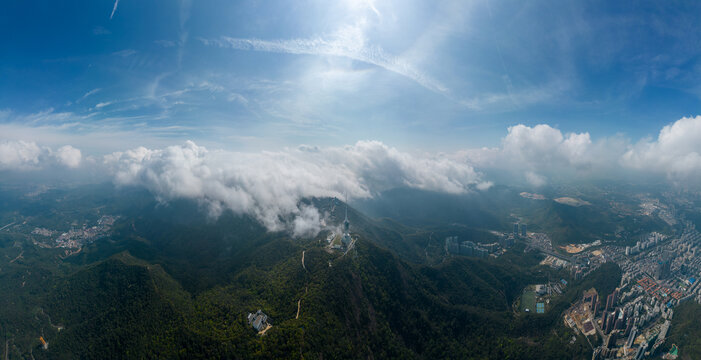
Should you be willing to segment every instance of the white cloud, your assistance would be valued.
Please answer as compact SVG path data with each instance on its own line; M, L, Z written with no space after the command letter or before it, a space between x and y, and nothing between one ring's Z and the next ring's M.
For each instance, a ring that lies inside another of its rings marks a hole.
M367 198L380 191L402 186L453 193L463 193L475 188L487 189L490 185L481 181L481 176L469 165L443 157L413 156L375 141L361 141L352 146L325 148L303 146L299 148L278 152L244 153L238 152L210 151L191 142L156 150L141 147L124 152L118 152L105 156L105 162L112 170L117 184L143 185L164 201L179 198L195 199L206 203L214 216L229 208L236 213L252 215L271 231L287 230L298 236L314 234L321 228L322 219L317 210L300 204L302 199L312 197L341 197L346 191L350 197Z
M479 91L479 95L459 100L459 103L472 110L500 110L511 109L546 102L562 95L568 88L568 84L562 80L558 80L546 84L516 89L509 85L504 93L491 93Z
M491 188L494 184L493 182L489 181L485 181L478 183L476 186L477 189L481 191L485 191Z
M243 96L237 93L229 93L229 94L227 97L227 101L230 102L238 102L244 105L247 104L248 104L248 100Z
M110 15L110 20L112 19L116 11L118 6L119 0L115 0L115 3L114 3L112 11Z
M546 184L547 182L546 178L531 171L527 171L525 174L526 181L530 184L535 187L540 187Z
M112 104L114 102L108 101L104 102L100 102L97 104L96 104L94 108L96 109L100 109L106 106L108 106Z
M563 134L560 130L545 124L541 124L531 127L520 124L508 128L507 135L503 138L499 147L492 148L470 149L459 152L457 156L478 168L483 170L494 169L515 173L529 184L538 187L545 185L552 176L562 180L570 177L605 173L616 166L628 143L624 139L612 138L606 138L593 142L588 132Z
M95 88L85 93L81 98L76 101L76 103L80 103L80 102L88 97L97 93L102 90L100 89L102 88Z
M0 143L0 169L25 169L34 167L39 163L39 159L42 154L42 150L35 142L15 141L5 141Z
M545 124L541 124L531 127L520 124L508 128L506 136L502 139L501 147L465 150L461 154L472 163L483 167L520 168L538 169L559 166L581 167L589 165L594 161L593 154L599 145L592 142L589 133L573 133L563 134L560 130Z
M54 155L59 162L64 165L70 168L75 168L79 166L81 161L82 157L81 151L69 145L66 145L59 148Z
M673 123L663 127L655 140L642 140L622 155L622 164L631 168L651 172L663 173L676 180L684 180L701 175L701 116L685 117Z
M386 53L381 47L368 45L364 35L362 23L342 27L331 36L327 38L322 37L302 39L269 40L222 37L216 40L200 39L204 44L234 49L282 53L346 57L350 59L375 65L403 76L434 92L444 93L448 90L442 84L415 68L413 64L401 58Z
M35 170L50 165L57 164L72 168L79 166L81 159L81 151L69 145L65 145L54 152L48 147L42 147L31 141L13 140L0 141L0 170Z
M479 174L469 165L444 156L419 157L401 152L394 148L389 147L378 141L360 141L354 145L341 148L329 148L317 151L310 151L312 161L319 161L347 168L364 182L369 192L386 190L392 188L406 186L415 188L453 193L463 193L473 186L482 182Z
M322 228L322 220L317 209L312 206L301 205L300 208L300 213L293 221L293 236L298 237L314 237Z
M519 124L508 128L508 133L503 142L503 150L505 154L520 162L528 164L534 167L540 167L545 164L570 165L584 164L588 161L588 152L592 144L589 133L571 133L564 136L560 130L553 128L548 125L542 124L531 127Z

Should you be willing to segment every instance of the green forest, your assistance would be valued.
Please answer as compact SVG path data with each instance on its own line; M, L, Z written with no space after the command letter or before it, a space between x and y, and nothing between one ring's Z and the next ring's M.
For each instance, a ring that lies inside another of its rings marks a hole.
M76 207L72 215L88 221L105 212L123 214L108 238L85 245L79 253L64 258L61 250L31 246L30 239L18 233L2 233L0 244L4 257L11 259L23 251L23 257L0 267L0 281L9 294L0 298L1 327L9 345L10 358L33 357L37 359L112 358L317 358L588 359L592 350L586 340L562 324L562 312L592 286L604 297L619 284L621 271L614 263L605 264L581 281L574 281L568 272L538 265L543 256L519 243L498 258L482 259L445 255L441 241L452 234L477 242L494 242L494 235L481 228L454 224L414 226L384 218L371 218L349 208L349 218L358 241L354 249L343 256L324 247L324 233L313 239L294 239L283 233L269 232L251 218L227 212L212 220L192 202L176 201L166 204L144 200L142 191L122 188L119 201L111 201L109 210L99 205L116 196L97 188L76 198L69 193L56 193L66 208ZM546 314L519 313L512 306L526 286L562 278L570 281L563 294L553 299ZM273 327L262 337L248 324L245 316L260 309L267 314ZM63 212L54 210L56 216L42 214L44 224L65 221ZM332 199L311 199L320 210L332 206ZM39 336L48 341L48 350L43 350ZM96 206L78 207L82 202Z

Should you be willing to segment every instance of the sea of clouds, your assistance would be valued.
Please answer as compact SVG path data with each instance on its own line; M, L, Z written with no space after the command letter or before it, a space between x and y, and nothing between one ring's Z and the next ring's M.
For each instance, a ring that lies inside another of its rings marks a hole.
M112 177L115 184L143 186L164 202L180 198L197 200L205 205L211 215L216 217L225 210L252 216L271 231L287 231L296 236L313 236L323 227L324 219L317 209L304 203L303 199L313 197L331 197L370 198L385 190L404 187L456 194L488 190L495 181L486 174L495 169L508 172L528 186L537 187L545 185L555 176L581 177L595 174L602 176L619 172L631 172L664 176L674 183L687 183L701 175L701 116L683 118L662 128L657 138L647 138L633 143L622 137L603 138L593 141L589 133L564 133L546 124L533 126L517 125L509 128L498 147L462 150L454 153L425 154L404 152L378 141L360 141L352 145L333 147L300 146L279 151L241 152L208 149L193 142L156 149L141 147L108 154L98 160L85 161L80 150L70 145L53 149L25 140L0 140L0 171L30 171L47 167L61 167L74 170L87 167L95 167Z

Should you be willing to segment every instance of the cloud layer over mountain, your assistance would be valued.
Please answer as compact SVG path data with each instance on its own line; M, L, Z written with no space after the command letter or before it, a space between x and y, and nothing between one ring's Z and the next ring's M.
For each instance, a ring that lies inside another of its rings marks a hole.
M448 154L410 154L376 141L360 141L352 145L340 147L301 146L276 152L234 152L219 150L211 151L190 141L182 145L153 149L141 147L105 155L102 166L89 156L84 160L80 150L69 145L53 150L30 141L6 140L0 142L0 171L62 168L92 170L112 176L116 184L144 186L162 201L183 198L199 200L215 217L227 208L239 214L252 215L271 231L286 230L300 237L317 233L325 221L318 210L303 203L302 199L312 197L342 197L347 193L350 198L368 198L387 189L405 187L457 194L488 189L495 182L517 183L538 187L551 183L594 177L613 179L622 174L635 174L641 176L662 176L683 187L699 186L692 180L701 175L701 116L683 118L662 128L657 137L644 139L634 144L622 136L592 140L590 133L565 133L544 123L531 127L521 124L509 127L499 146L491 148L470 149Z
M362 141L350 146L334 148L302 147L279 152L244 153L238 152L210 151L192 142L160 149L139 148L106 156L105 161L115 175L116 183L126 185L142 185L164 200L179 198L195 199L205 203L214 216L229 208L236 213L252 215L271 231L288 230L298 236L318 233L321 226L321 216L316 209L304 206L299 200L310 197L342 197L344 193L353 198L366 198L386 189L405 186L415 188L453 193L463 193L478 188L484 189L489 186L470 165L443 157L420 157L401 152L376 141Z

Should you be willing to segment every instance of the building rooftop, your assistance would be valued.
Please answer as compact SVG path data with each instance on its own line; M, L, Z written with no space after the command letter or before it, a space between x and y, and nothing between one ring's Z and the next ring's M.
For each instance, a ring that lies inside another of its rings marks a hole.
M256 313L249 313L247 318L250 325L259 332L267 328L269 324L268 320L268 316L259 309Z

